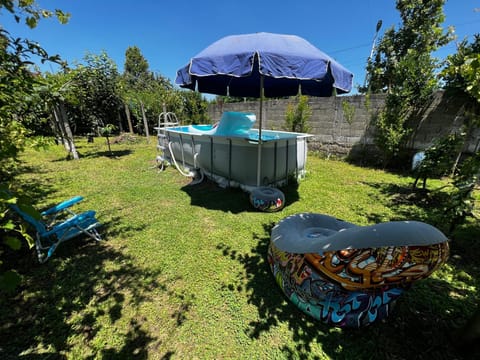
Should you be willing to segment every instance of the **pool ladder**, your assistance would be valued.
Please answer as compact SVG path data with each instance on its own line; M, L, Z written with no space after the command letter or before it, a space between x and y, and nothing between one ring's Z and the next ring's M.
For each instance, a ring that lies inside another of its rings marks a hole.
M179 125L179 122L176 116L173 112L163 112L159 115L158 122L158 126L154 129L157 130L157 151L156 162L160 171L164 170L165 164L170 165L171 156L170 151L168 145L169 142L166 131L166 128Z

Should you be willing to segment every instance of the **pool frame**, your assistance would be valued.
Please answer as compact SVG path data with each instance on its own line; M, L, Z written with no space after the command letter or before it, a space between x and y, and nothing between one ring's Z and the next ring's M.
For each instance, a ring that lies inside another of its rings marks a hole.
M165 151L165 156L168 161L177 163L190 170L200 169L203 174L223 187L240 187L248 190L257 186L258 136L258 129L251 129L247 136L226 136L205 134L200 132L193 133L189 132L189 126L175 126L163 128L169 151ZM282 186L288 184L289 179L293 177L297 180L304 176L307 156L307 138L313 136L309 134L280 131L262 130L262 138L268 138L261 142L261 167L260 172L261 186ZM208 129L208 125L199 125L196 129Z

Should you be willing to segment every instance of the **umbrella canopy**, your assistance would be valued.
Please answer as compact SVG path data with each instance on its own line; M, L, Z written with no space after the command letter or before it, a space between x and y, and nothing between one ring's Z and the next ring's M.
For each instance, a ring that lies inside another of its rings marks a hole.
M267 33L249 34L227 36L215 42L190 60L189 64L180 69L177 73L176 83L181 87L205 93L243 97L262 97L260 77L263 77L263 88L265 97L274 97L293 96L299 93L312 96L331 96L335 87L338 94L349 92L352 88L353 74L327 55L304 39L294 35L287 35Z
M259 133L257 171L257 186L260 186L261 172L262 116L262 105L264 97L276 97L293 96L299 94L314 96L332 96L334 88L338 94L349 92L352 88L353 74L327 55L304 39L294 35L289 35L266 33L254 33L256 34L235 35L224 37L206 48L190 60L189 64L177 71L176 83L181 87L205 93L227 96L260 98L259 121Z

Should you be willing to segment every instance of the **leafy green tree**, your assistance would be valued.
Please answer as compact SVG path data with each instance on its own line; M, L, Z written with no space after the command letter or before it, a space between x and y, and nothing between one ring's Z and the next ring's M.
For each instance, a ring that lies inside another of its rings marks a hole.
M4 269L3 260L7 249L18 250L21 243L14 234L18 234L31 246L32 242L24 227L13 221L7 205L18 202L17 198L9 193L11 177L20 152L27 146L27 136L29 132L25 126L24 121L35 92L35 87L41 79L30 71L31 62L29 57L38 57L43 61L60 61L57 56L49 56L46 51L37 44L26 39L16 38L0 26L0 180L5 183L0 184L0 237L2 241L0 247L0 290L11 290L19 283L20 277L14 269ZM4 10L12 15L18 23L23 22L31 28L35 27L40 19L56 16L61 23L68 21L68 15L59 10L51 11L39 8L34 0L24 1L0 0L0 12Z
M439 61L431 56L433 52L451 40L451 30L444 32L441 26L444 20L443 7L445 0L397 0L396 7L399 11L402 21L402 25L397 31L392 27L385 32L376 50L375 54L367 66L368 77L369 81L364 91L369 90L374 93L387 93L385 108L379 115L375 124L376 128L375 142L384 155L384 164L388 164L392 158L398 156L407 143L412 132L410 125L411 121L419 117L438 85L435 72L440 66Z
M25 103L17 100L25 97L32 91L35 81L35 79L26 67L25 61L22 57L22 54L25 50L26 44L10 37L9 33L0 28L0 177L4 179L10 174L14 167L18 155L25 145L27 130L22 124L20 120L21 115L26 113Z
M476 34L472 43L468 44L465 40L460 43L456 53L447 57L445 67L441 74L445 82L446 96L455 96L463 101L463 130L466 134L464 143L458 152L457 163L465 150L467 142L472 139L472 135L480 128L480 35ZM470 156L459 166L457 171L453 171L453 188L452 195L444 206L446 217L451 220L451 231L456 226L463 223L467 216L474 216L473 210L475 202L473 191L480 175L480 150L477 149L475 153Z
M0 10L3 9L7 10L14 18L17 23L24 22L29 28L35 28L40 20L45 18L56 17L61 24L66 24L69 20L70 14L66 13L59 9L51 10L40 8L36 1L32 0L25 0L21 1L11 0L0 0Z
M116 127L115 126L111 124L107 124L106 126L98 128L102 136L103 136L107 139L106 140L109 152L110 155L114 155L113 154L111 149L110 138L115 130L116 130Z
M463 116L463 131L466 133L465 144L472 139L475 129L480 128L480 35L476 34L472 43L468 44L466 40L462 41L458 46L457 53L452 55L448 56L445 62L445 67L441 74L445 82L445 87L447 96L452 96L463 101L463 114L458 114ZM462 152L466 150L464 146L458 154L455 166L460 159Z
M444 215L446 222L450 224L450 228L449 231L451 232L459 225L463 224L467 217L479 218L474 212L475 206L475 198L473 193L480 176L480 151L478 151L463 162L456 173L453 178L452 185L453 188L449 198L444 205Z
M367 65L367 69L369 82L367 87L374 93L387 93L393 89L403 86L405 81L415 82L422 79L409 79L411 74L418 73L428 75L427 79L421 80L428 83L434 76L431 70L439 67L438 60L430 56L432 52L445 45L452 40L452 28L445 33L441 25L445 19L443 12L444 0L396 0L396 6L402 20L402 25L396 32L393 26L385 32L381 39L373 57ZM421 69L411 69L415 63L415 56L423 56L416 65ZM407 69L408 73L401 73Z
M122 97L125 104L125 111L127 118L131 117L136 123L136 127L141 131L145 131L144 126L143 116L147 117L145 118L148 127L153 127L157 125L159 116L163 111L172 111L176 113L177 117L185 123L199 123L207 120L207 101L203 99L199 93L188 91L182 91L174 89L172 83L167 79L159 74L155 74L150 71L148 62L144 57L139 48L135 46L131 46L126 50L125 57L124 72L121 78L120 85Z
M205 123L209 121L207 114L208 102L204 99L200 93L191 91L179 91L178 93L181 98L181 106L177 108L179 113L179 118L183 120L184 123L193 124L198 124Z
M7 179L14 169L18 155L27 144L27 136L30 132L27 126L32 120L32 107L36 106L35 88L42 82L42 77L31 71L31 57L38 57L42 62L49 61L61 63L59 56L51 56L35 42L13 36L0 26L0 178ZM20 1L0 0L0 11L5 10L12 15L17 22L23 22L31 28L35 27L40 19L56 16L61 23L67 22L69 15L59 10L52 11L39 8L35 1Z
M149 70L149 66L148 62L144 57L140 50L137 46L128 47L125 53L124 76L129 86L135 88L139 88L147 83L151 80L153 80L153 74Z
M473 42L469 45L466 40L462 41L458 46L456 53L448 56L445 62L445 66L441 74L445 83L444 87L446 91L447 96L453 96L463 101L463 111L464 125L468 140L474 129L480 127L480 34L475 34Z
M71 88L72 93L69 97L75 99L75 103L70 105L77 111L76 116L77 132L84 133L88 133L94 131L100 126L104 126L108 124L118 124L120 111L122 107L122 102L118 86L119 80L119 74L116 65L113 60L109 58L105 51L98 55L92 54L87 54L84 58L82 64L79 64L73 71L72 80L74 84Z
M45 74L42 83L37 86L33 95L38 98L36 102L38 107L44 106L44 115L48 120L50 127L50 135L55 135L57 141L61 141L68 152L68 157L75 159L79 159L79 155L76 149L72 128L76 128L73 119L67 111L69 102L71 100L70 91L73 86L71 72L63 72L65 73L49 74Z
M480 74L479 70L480 44L480 34L475 34L472 43L469 44L465 39L458 44L456 53L448 56L445 62L445 66L441 74L445 83L444 88L453 95L462 95L468 99L469 97L469 106L474 105L480 97Z
M125 105L125 111L127 118L132 118L135 123L138 131L147 131L144 128L144 122L150 128L157 125L159 115L166 109L168 111L175 111L178 115L185 107L185 99L181 93L175 89L169 80L159 74L156 74L150 71L148 62L144 57L138 47L134 46L127 48L125 58L124 72L121 77L120 86L120 93ZM191 104L187 100L186 104Z

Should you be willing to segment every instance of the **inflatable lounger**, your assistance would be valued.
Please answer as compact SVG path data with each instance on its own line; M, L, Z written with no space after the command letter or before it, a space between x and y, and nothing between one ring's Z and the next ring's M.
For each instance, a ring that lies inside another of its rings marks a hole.
M268 254L269 264L276 281L284 293L297 307L314 318L338 327L361 327L387 317L394 302L413 282L427 277L446 262L449 250L448 241L444 234L434 227L425 223L416 221L398 221L382 223L370 226L358 226L326 215L310 213L303 213L287 217L279 222L272 230Z

